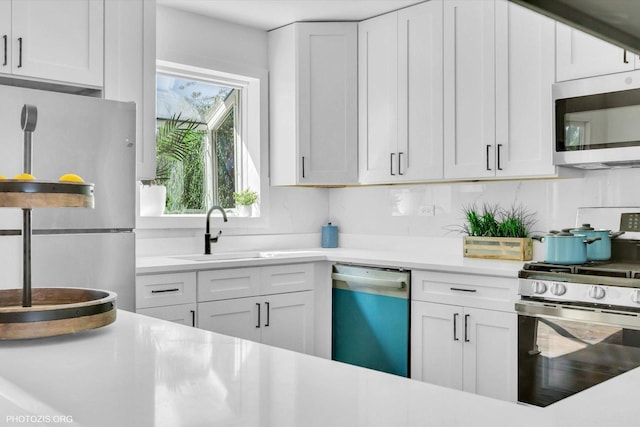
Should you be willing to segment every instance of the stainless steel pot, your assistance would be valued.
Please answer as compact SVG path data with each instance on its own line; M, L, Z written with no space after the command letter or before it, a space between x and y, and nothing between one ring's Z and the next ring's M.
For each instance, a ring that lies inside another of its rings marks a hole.
M594 261L605 261L610 259L611 255L611 239L616 238L624 233L624 231L620 231L614 232L610 230L600 229L595 229L589 224L584 224L580 227L567 230L574 235L584 235L589 238L599 237L600 239L587 247L587 259Z
M548 235L542 236L532 236L532 239L537 240L544 243L545 253L545 262L552 264L560 264L564 265L577 264L584 264L587 260L587 247L594 242L599 241L600 237L589 238L581 234L575 234L564 232L551 231Z

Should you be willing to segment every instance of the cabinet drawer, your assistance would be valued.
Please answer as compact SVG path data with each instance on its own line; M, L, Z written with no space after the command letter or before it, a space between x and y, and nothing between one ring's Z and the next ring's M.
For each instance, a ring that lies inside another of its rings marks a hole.
M172 322L189 326L195 326L196 307L196 303L187 304L175 305L160 307L144 308L136 310L136 313Z
M196 275L194 271L187 273L179 273L139 276L136 277L136 308L145 308L180 304L193 303L196 301Z
M307 290L313 290L314 265L310 263L306 264L297 264L263 267L261 273L261 291L262 295L266 295Z
M256 296L260 294L260 268L250 268L215 270L198 272L197 285L198 302L219 300L243 297Z
M513 311L515 302L517 298L517 279L494 276L475 275L413 270L412 275L412 300L458 305L504 311Z

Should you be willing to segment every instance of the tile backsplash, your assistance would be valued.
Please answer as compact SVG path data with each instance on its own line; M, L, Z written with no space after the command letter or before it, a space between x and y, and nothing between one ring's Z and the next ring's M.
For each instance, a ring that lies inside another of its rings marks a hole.
M463 207L473 203L480 205L484 203L498 204L503 207L521 204L537 216L534 231L544 232L550 229L566 228L575 225L578 207L623 206L640 206L640 169L615 169L586 172L583 178L510 181L492 181L394 186L331 188L329 197L331 220L340 227L340 233L387 235L421 237L455 237L464 221Z

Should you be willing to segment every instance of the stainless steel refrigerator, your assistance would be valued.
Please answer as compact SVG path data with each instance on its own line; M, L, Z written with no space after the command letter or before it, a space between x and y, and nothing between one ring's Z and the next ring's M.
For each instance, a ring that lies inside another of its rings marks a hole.
M0 86L0 174L9 178L23 172L23 134L20 122L21 111L24 104L35 105L38 110L37 124L33 136L33 174L37 180L56 180L65 173L79 174L86 182L95 184L95 208L34 208L32 215L33 236L32 243L32 287L83 287L110 290L118 293L117 306L122 309L134 311L135 258L135 104L112 101L97 98L5 86ZM22 210L13 208L0 208L0 288L22 288L22 241L18 231L22 226Z

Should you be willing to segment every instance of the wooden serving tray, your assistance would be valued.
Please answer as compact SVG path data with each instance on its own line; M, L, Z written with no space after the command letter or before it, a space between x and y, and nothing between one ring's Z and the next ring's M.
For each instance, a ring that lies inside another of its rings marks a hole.
M26 209L37 208L73 207L94 208L94 185L82 183L38 181L28 180L0 180L0 207L13 207Z
M48 337L73 333L85 330L98 328L114 322L116 318L116 293L101 290L78 288L32 288L32 307L22 307L22 289L16 289L0 290L0 340Z

